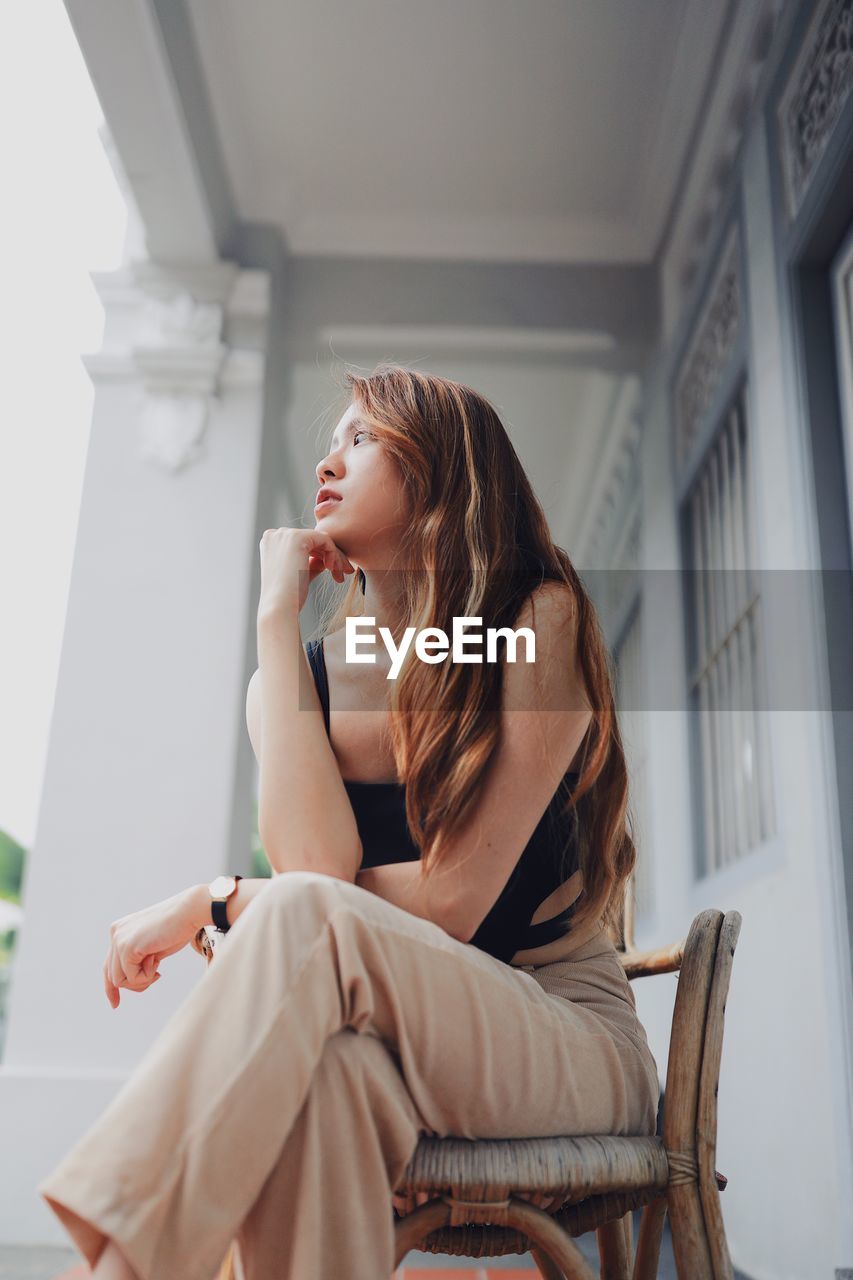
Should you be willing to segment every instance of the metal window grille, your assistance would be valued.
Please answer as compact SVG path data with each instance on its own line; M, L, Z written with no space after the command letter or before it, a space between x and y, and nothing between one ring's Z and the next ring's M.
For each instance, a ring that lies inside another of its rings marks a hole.
M689 575L692 642L690 689L700 812L699 873L704 876L740 858L771 835L773 823L766 716L761 710L763 682L760 599L755 575L746 387L743 383L720 423L686 500Z

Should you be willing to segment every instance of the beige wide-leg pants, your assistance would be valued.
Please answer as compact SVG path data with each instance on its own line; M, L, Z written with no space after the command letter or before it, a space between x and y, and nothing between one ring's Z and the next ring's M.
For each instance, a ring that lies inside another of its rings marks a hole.
M233 1238L247 1280L378 1280L393 1272L393 1193L422 1133L480 1137L655 1133L658 1072L613 944L601 931L567 960L531 971L512 967L349 881L307 871L276 875L240 914L195 988L171 1018L101 1116L37 1189L92 1267L111 1237L142 1280L213 1280Z

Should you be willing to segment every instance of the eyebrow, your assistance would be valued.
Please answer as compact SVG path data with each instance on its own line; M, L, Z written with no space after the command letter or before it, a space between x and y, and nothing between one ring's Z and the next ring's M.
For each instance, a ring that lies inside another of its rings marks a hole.
M351 434L358 428L363 426L362 420L359 418L353 418L345 429L345 434ZM337 436L337 431L335 431L330 442L330 449L334 446Z

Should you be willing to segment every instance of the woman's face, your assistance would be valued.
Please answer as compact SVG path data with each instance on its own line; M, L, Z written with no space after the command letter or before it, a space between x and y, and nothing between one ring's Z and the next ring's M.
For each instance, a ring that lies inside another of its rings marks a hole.
M315 467L319 488L314 503L326 493L338 495L314 507L315 527L329 533L337 545L357 566L365 569L389 567L408 518L409 506L402 478L394 459L359 421L357 405L351 404L342 416L335 430L329 452Z

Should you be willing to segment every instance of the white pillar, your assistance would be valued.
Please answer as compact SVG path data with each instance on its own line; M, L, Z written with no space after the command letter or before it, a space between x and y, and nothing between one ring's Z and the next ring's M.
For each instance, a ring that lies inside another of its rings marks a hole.
M35 842L28 859L23 890L24 919L14 960L5 1051L0 1073L0 1243L69 1242L34 1187L102 1110L176 1007L202 976L203 960L190 948L163 962L161 981L144 993L123 992L116 1011L107 1003L102 974L112 920L227 870L249 873L252 760L244 714L247 677L256 664L253 600L256 591L269 275L225 263L176 269L142 261L93 278L106 308L105 346L86 361L96 392L53 717Z

